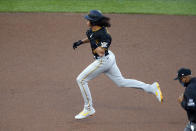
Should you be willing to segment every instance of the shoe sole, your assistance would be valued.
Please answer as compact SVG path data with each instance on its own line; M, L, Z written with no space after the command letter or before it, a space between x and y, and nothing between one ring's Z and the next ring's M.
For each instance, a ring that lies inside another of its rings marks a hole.
M87 118L87 117L95 115L95 111L93 114L87 114L89 115L83 118L74 118L77 120L81 120Z
M160 97L161 101L159 102L163 103L163 96L161 91L160 86L158 82L156 82L156 84L160 94ZM157 93L156 96L158 95Z

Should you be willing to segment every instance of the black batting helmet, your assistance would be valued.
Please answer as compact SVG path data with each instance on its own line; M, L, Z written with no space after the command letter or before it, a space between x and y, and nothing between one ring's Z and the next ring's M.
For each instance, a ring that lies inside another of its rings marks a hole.
M90 20L88 21L96 22L100 20L104 17L102 13L100 12L102 11L96 10L91 10L88 15L85 16L85 19Z

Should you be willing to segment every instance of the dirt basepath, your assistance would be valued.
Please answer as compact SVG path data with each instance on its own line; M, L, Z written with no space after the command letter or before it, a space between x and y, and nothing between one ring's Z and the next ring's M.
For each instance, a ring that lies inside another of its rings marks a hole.
M83 14L45 13L1 13L0 16L0 131L120 131L182 131L185 126L187 118L185 112L177 102L177 98L183 91L179 84L173 80L179 67L190 67L196 76L196 62L195 58L196 54L196 16L176 16L138 15L108 15L112 20L112 27L110 30L113 40L111 50L115 53L118 65L123 75L128 78L134 78L149 83L159 80L165 99L165 104L158 103L154 96L146 93L140 90L125 88L119 88L103 74L89 83L96 111L96 115L87 119L78 121L73 118L83 108L83 100L75 80L78 74L89 64L93 61L89 45L80 46L75 52L72 48L72 43L77 40L84 38L86 29L86 22L83 18Z

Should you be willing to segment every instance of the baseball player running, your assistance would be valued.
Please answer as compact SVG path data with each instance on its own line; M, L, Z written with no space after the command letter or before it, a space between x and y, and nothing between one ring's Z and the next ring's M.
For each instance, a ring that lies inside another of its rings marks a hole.
M95 114L95 109L93 108L93 104L91 94L88 85L88 81L94 78L100 74L103 73L109 77L117 86L122 87L137 88L142 89L146 92L151 93L155 95L159 102L163 102L163 97L158 82L154 82L153 84L147 84L143 82L137 80L131 79L125 79L122 75L116 63L115 56L113 52L109 50L109 48L111 44L112 39L110 35L107 31L107 27L110 27L110 18L107 17L103 15L100 11L96 10L91 10L89 14L84 17L87 21L87 25L89 28L86 33L87 37L87 38L78 41L74 43L73 44L73 49L76 49L79 45L83 44L88 43L90 42L92 53L93 54L95 59L93 63L90 64L87 68L83 70L77 78L77 82L82 94L84 101L84 107L82 111L74 117L76 118L74 119L82 119L86 118L91 115Z

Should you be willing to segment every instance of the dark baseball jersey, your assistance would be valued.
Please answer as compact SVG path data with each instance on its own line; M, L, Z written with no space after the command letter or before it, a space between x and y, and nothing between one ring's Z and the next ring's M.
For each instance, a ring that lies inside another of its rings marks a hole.
M108 33L106 28L105 27L101 27L100 29L96 31L92 31L91 27L89 30L87 30L86 34L89 40L90 40L90 44L91 46L92 52L95 58L98 58L99 57L94 50L98 47L100 46L101 47L105 49L105 56L108 55L108 49L110 46L112 39L109 33Z
M186 87L184 94L183 100L181 104L183 108L187 111L187 116L188 114L189 121L196 123L196 78L192 78L189 83L188 83L185 85Z

